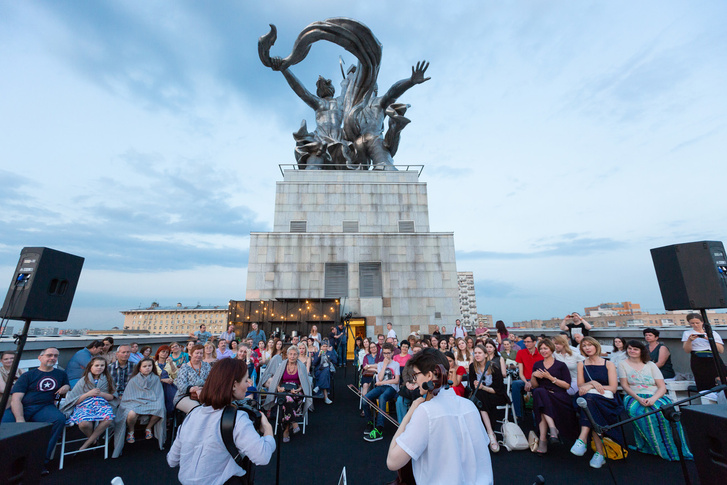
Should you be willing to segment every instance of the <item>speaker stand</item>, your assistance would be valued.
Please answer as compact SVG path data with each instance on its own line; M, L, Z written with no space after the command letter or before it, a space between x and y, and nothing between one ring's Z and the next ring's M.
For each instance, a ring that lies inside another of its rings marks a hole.
M19 335L15 335L17 343L16 354L9 374L9 380L8 385L10 385L16 375L27 338L31 321L30 319L26 319L22 333ZM11 394L10 389L6 389L6 392L3 393L2 399L0 402L0 409L4 413Z
M720 354L718 351L711 325L708 320L707 316L706 309L699 309L703 320L703 326L709 342L714 364L715 364L720 381L720 385L727 384L727 377L725 374L725 366L721 359ZM727 388L723 391L726 398L727 398Z

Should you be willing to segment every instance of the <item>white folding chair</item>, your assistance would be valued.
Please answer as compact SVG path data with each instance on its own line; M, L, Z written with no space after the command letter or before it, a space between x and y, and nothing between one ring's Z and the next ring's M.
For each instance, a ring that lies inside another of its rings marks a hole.
M306 428L308 421L308 409L305 409L305 403L304 405L304 410L302 418L301 417L297 417L293 420L297 423L302 426L302 433L305 434ZM274 434L275 436L277 433L278 426L279 420L279 414L281 407L276 405L276 414Z
M100 437L100 439L104 442L95 446L91 446L83 450L66 451L66 445L72 443L82 443L86 441L88 437L84 436L82 438L70 440L67 439L67 433L68 429L73 427L76 425L66 425L63 430L61 442L61 450L60 455L59 470L62 470L64 466L64 460L65 456L77 454L98 449L104 449L104 459L108 459L108 447L110 439L110 431L114 428L110 425Z

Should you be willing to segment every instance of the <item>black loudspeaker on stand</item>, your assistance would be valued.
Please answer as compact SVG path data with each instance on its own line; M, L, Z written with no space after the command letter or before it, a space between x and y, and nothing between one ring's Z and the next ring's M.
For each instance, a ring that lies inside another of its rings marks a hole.
M15 336L17 343L16 354L9 375L14 377L17 371L32 320L51 321L66 321L69 313L82 267L84 258L43 247L25 247L22 251L0 314L0 319L25 320L22 333ZM10 393L5 392L0 403L0 411L5 409Z
M712 241L702 241L668 246L652 249L651 254L664 304L666 310L704 309L727 308L727 259L722 242Z

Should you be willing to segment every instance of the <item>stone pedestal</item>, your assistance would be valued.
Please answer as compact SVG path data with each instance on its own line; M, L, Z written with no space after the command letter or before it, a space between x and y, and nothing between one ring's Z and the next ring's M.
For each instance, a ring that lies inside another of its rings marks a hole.
M400 339L413 331L429 333L433 325L451 325L459 315L458 288L453 233L430 233L426 184L419 181L418 171L385 172L343 171L304 171L290 170L284 172L284 180L277 183L273 233L251 233L246 300L259 300L295 298L340 298L342 313L353 312L354 316L367 317L367 335L379 332L390 321Z

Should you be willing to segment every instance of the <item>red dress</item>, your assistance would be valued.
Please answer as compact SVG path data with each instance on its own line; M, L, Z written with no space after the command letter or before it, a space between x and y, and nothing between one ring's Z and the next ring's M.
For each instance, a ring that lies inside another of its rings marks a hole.
M456 386L452 386L452 388L458 396L463 397L464 397L465 393L465 389L463 384L462 384L460 380L460 384ZM464 367L460 366L458 366L456 373L458 376L462 376L466 374L466 371Z

